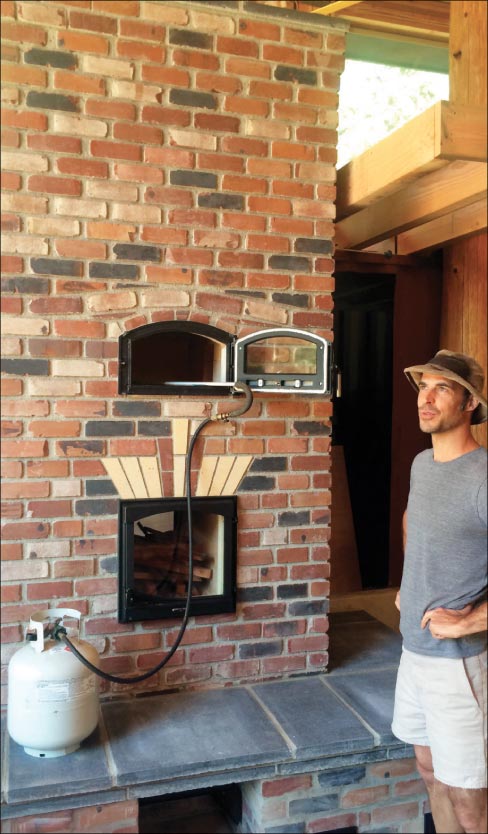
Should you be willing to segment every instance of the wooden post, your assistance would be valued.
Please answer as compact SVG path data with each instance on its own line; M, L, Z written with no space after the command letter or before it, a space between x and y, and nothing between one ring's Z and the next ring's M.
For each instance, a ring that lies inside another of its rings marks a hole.
M441 347L466 353L475 357L486 370L487 356L486 331L486 299L487 239L486 231L455 243L444 250L442 323L441 328ZM484 0L457 0L450 3L449 76L450 80L450 102L456 105L471 105L487 108L487 13L488 3ZM479 443L487 446L487 423L472 430Z

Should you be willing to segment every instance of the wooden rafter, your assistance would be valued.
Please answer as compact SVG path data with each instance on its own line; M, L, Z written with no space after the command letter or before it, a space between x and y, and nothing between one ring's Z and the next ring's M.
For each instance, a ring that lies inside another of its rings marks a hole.
M486 198L444 216L431 221L401 234L397 238L397 253L403 255L421 252L425 254L447 243L452 243L473 234L487 229L487 202Z
M482 199L486 195L487 165L483 163L456 161L439 170L424 176L394 194L390 195L336 224L336 241L338 246L345 249L351 249L369 246L390 236L401 233L418 225L423 224Z

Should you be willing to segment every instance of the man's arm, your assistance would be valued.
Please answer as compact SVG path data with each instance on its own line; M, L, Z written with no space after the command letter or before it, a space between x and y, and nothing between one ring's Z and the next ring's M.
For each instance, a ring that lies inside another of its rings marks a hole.
M405 553L407 537L407 510L405 510L402 519L402 530L403 552ZM400 591L398 591L395 598L395 604L396 608L400 611Z
M488 627L488 602L483 602L476 606L468 605L459 610L440 608L430 610L425 613L421 622L421 627L424 628L429 625L432 636L438 639L457 638L485 631Z

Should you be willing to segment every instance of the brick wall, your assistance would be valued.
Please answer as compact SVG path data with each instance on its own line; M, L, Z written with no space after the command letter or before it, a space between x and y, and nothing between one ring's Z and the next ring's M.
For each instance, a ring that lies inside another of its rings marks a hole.
M313 773L305 773L243 785L243 813L242 832L265 832L269 834L296 834L303 831L309 834L346 829L355 829L360 832L387 833L424 831L423 816L429 810L424 785L418 774L415 758L364 764Z
M343 64L344 32L340 24L260 3L85 0L38 2L2 0L3 71L2 194L3 620L4 662L19 646L30 613L53 604L78 607L84 616L84 635L98 647L106 672L135 674L153 666L174 641L178 623L119 624L116 617L118 496L100 461L103 456L157 455L166 470L173 417L205 417L211 404L202 397L146 398L117 396L118 335L141 324L172 318L205 322L237 335L276 325L300 327L332 339L333 237L338 82ZM246 418L206 430L206 454L252 454L255 460L239 490L238 613L191 620L185 639L169 665L142 688L208 686L323 669L327 661L327 621L331 403L326 397L258 396Z

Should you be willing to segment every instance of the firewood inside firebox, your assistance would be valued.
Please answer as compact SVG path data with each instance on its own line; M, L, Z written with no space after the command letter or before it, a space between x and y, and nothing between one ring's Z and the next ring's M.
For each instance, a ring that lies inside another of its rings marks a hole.
M134 539L134 578L137 591L142 594L166 598L185 596L188 591L189 563L189 545L188 538L181 529L176 536L173 530L165 533L138 524L144 535L136 535ZM192 596L203 595L213 575L212 558L205 549L193 544L193 571Z

